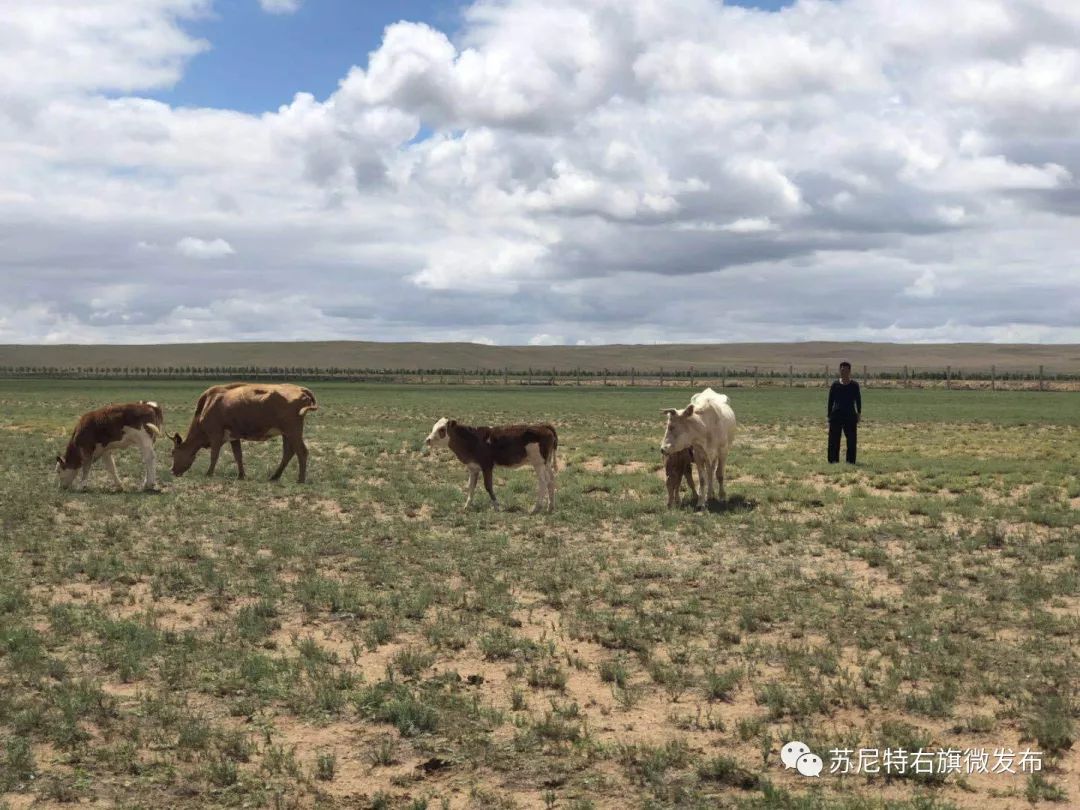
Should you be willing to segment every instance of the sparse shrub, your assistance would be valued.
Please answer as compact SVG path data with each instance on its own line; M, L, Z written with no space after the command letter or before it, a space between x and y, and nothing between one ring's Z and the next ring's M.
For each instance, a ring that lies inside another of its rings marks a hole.
M434 653L415 647L406 647L393 656L391 664L394 669L406 678L414 678L432 665L435 659Z
M316 760L316 778L322 781L331 781L335 778L336 770L336 755L331 752L318 754Z

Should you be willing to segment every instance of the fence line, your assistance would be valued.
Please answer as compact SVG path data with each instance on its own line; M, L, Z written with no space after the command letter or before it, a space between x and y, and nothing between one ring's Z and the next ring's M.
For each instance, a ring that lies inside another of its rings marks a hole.
M281 367L224 366L216 367L80 367L62 368L23 366L0 366L0 378L23 379L206 380L240 379L274 381L294 379L409 384L477 385L640 387L733 388L756 387L825 387L837 376L834 368L827 366L811 368L790 363L768 367L757 366L675 370L669 368L616 370L557 369L403 369L331 368L313 366ZM955 369L951 366L919 368L911 366L873 368L863 364L859 383L868 388L905 388L959 390L1034 390L1043 391L1080 390L1080 373L1047 373L1041 364L1037 369L1005 371L992 364L988 369Z

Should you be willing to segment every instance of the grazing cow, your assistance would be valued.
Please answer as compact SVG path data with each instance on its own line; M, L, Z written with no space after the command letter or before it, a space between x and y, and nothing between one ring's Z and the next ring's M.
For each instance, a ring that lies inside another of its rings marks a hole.
M537 475L537 500L532 512L540 512L545 506L550 513L555 508L555 480L558 440L555 428L550 424L516 425L489 427L472 427L459 424L455 419L440 418L425 441L428 448L448 447L469 470L468 493L465 508L469 509L478 478L481 474L494 509L499 510L499 505L493 490L492 477L494 467L517 467L527 463L532 465Z
M667 429L660 448L665 457L686 448L692 448L699 481L698 508L704 508L706 497L711 501L714 496L714 480L718 485L718 497L724 499L724 471L727 454L733 442L736 429L735 415L728 402L728 397L709 388L691 397L691 403L683 410L663 409L667 416Z
M154 490L156 486L154 440L160 435L163 422L163 410L154 402L133 403L109 405L85 414L78 420L63 456L57 456L56 471L63 489L71 488L77 473L81 472L77 489L85 488L90 469L94 461L101 458L117 487L123 490L123 485L117 473L112 453L116 450L133 445L140 449L145 469L143 489Z
M305 483L308 453L303 437L304 415L318 408L314 394L306 388L287 384L234 383L210 387L200 396L186 439L177 434L173 435L172 472L179 477L190 468L201 448L210 448L210 463L206 475L213 475L221 448L226 442L230 443L238 469L238 479L245 478L241 441L263 441L278 435L283 438L283 456L280 464L269 480L277 480L295 453L299 466L299 483Z
M688 448L665 455L665 465L666 483L668 496L667 505L669 509L673 508L678 505L682 482L684 478L688 484L694 501L699 497L694 485L692 470L694 456L692 448Z

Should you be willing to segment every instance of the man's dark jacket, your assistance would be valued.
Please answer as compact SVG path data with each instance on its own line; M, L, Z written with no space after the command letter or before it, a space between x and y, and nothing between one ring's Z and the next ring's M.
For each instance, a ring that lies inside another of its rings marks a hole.
M861 395L858 383L852 380L845 384L837 380L832 383L829 394L827 416L830 421L852 422L856 420L856 415L861 414Z

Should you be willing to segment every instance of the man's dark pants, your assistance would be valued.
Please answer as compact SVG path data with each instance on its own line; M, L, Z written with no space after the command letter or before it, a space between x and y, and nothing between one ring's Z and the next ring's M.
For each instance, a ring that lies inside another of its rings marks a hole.
M856 464L857 436L857 421L853 419L835 419L829 421L828 455L828 463L839 463L841 432L843 432L846 442L846 462Z

